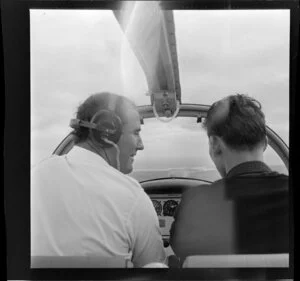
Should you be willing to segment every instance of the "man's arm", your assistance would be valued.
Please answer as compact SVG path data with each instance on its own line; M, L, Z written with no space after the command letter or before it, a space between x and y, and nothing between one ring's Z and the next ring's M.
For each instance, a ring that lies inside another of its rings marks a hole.
M130 235L132 242L132 249L133 255L132 260L135 267L141 267L149 263L155 262L166 263L166 255L163 244L162 237L160 231L159 224L156 212L150 199L146 194L147 193L142 192L133 208L128 222L128 226L130 230Z
M187 241L184 233L185 231L184 227L182 224L182 217L184 220L186 206L188 206L190 201L191 196L191 192L189 192L189 189L183 193L181 199L181 201L179 205L176 209L174 216L174 220L171 226L170 231L170 245L178 258L179 258L186 255L185 254L184 246Z
M171 228L170 235L170 244L175 254L182 260L189 255L231 253L234 242L234 238L233 234L234 226L233 207L232 203L225 198L221 187L215 187L205 185L193 188L186 191L182 197L181 202L175 215L175 220Z

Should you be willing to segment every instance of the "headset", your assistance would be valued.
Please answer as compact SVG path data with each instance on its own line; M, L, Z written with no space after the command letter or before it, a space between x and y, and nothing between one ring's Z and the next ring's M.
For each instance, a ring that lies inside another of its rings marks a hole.
M70 127L76 130L80 127L88 128L90 132L92 138L99 143L102 147L107 148L113 146L117 144L122 134L123 126L121 118L114 112L116 103L115 97L110 96L109 102L108 109L102 109L95 113L90 122L78 119L71 119L70 123Z

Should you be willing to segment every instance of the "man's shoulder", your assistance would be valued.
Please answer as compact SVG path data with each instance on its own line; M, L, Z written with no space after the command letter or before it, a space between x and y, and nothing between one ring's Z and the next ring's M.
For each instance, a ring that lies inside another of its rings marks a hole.
M143 190L143 189L138 181L130 176L119 171L112 167L109 167L109 168L115 176L124 182L125 185L126 183L126 186L134 191Z
M222 193L223 182L222 178L221 180L216 181L209 184L203 184L196 186L188 188L183 192L182 197L186 198L184 199L186 200L194 198L194 199L198 197L202 197L204 194L207 195L218 193Z
M229 184L237 182L239 183L243 183L243 182L253 184L261 183L262 184L269 184L271 185L275 183L282 184L287 184L289 180L289 176L285 174L279 173L275 171L269 171L271 172L266 172L258 174L241 176L238 176L225 179L224 183Z
M288 194L289 186L289 176L275 172L267 172L256 176L234 177L225 180L226 193L229 198L247 198L261 196L272 196L274 195L279 196L280 195L284 196Z
M131 184L137 188L143 189L142 188L139 182L134 178L128 175L125 175L124 173L124 175Z
M50 166L56 167L57 163L64 161L65 156L51 155L46 158L45 158L33 166L31 167L31 171L34 172L41 170L45 169L43 168L52 167Z
M123 195L127 194L126 196L132 197L136 199L136 198L147 197L147 195L142 187L139 182L135 179L128 175L126 175L114 169L114 173L116 177L114 179L117 183L118 181L118 188Z
M210 190L223 186L224 182L224 179L220 179L210 183L200 184L196 186L186 189L185 193L198 193L202 191Z
M265 175L266 179L272 178L273 179L275 180L273 181L283 181L287 182L289 180L289 176L285 174L277 172L278 171L273 171L269 173L268 173Z

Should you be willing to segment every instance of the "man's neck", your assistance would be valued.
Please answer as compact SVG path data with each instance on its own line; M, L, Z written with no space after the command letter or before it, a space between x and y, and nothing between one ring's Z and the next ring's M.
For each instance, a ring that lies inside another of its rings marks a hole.
M84 141L86 142L82 142L77 144L75 144L79 147L83 148L96 154L103 158L105 161L109 163L109 159L107 159L107 157L103 149L101 148L97 148L95 144L94 144L89 141Z
M256 161L264 162L263 153L263 152L259 150L260 151L240 152L230 152L227 154L225 166L226 172L226 174L234 167L240 164L245 162Z

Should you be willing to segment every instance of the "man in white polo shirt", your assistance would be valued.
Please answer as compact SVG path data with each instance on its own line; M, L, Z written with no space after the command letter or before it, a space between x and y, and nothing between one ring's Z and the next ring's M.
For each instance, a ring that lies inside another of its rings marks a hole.
M70 121L77 139L76 144L68 154L60 156L54 155L42 162L32 170L31 177L31 256L46 256L118 257L131 260L136 268L154 262L165 262L166 258L156 213L150 199L137 181L126 175L132 171L134 158L138 150L144 149L140 133L140 117L135 105L127 98L109 93L99 93L91 96L78 108L77 117Z

